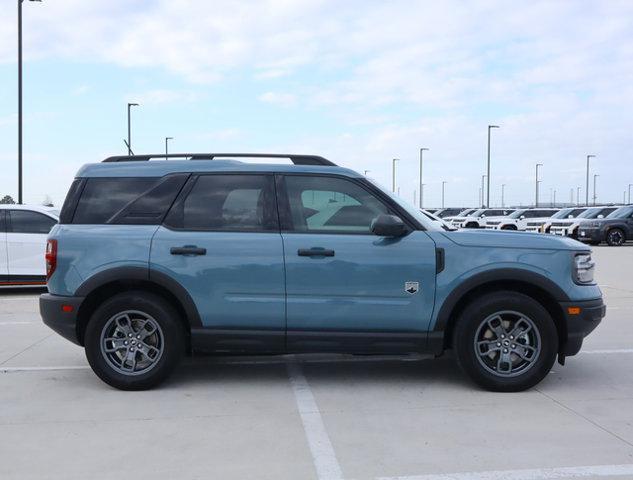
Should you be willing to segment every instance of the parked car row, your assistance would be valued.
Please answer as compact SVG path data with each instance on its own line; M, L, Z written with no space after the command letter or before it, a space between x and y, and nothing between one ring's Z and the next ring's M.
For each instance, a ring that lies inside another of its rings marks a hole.
M612 246L618 246L633 238L633 206L610 205L606 206L557 208L487 209L462 209L458 214L454 213L461 209L451 208L436 210L432 215L437 219L454 228L466 229L508 230L550 234L570 237L590 244L597 245L604 242Z

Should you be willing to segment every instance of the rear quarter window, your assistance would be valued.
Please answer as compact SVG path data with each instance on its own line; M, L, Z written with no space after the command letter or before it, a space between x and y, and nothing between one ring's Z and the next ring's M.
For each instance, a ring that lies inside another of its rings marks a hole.
M124 207L158 183L159 179L155 177L119 177L117 178L90 178L86 180L83 190L77 204L72 221L73 224L101 224L105 223Z

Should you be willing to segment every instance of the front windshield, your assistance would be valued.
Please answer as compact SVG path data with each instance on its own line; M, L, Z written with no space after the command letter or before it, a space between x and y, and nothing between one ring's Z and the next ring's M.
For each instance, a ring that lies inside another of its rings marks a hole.
M472 209L467 209L460 212L457 216L459 217L463 217L471 215L475 210L475 209L470 208Z
M526 212L526 210L524 209L522 210L517 210L508 216L508 218L516 219L518 218Z
M578 216L577 218L593 219L597 217L604 210L601 208L592 208L587 210Z
M633 213L633 206L624 206L626 207L621 207L617 209L608 215L607 216L606 218L617 218L615 219L625 218L629 216Z
M559 219L562 218L566 218L572 213L574 209L572 208L568 208L566 209L560 210L560 211L554 214L551 218Z
M435 222L430 220L426 215L415 206L395 194L386 188L383 188L379 183L372 179L366 177L366 180L390 198L402 208L410 215L413 217L428 230L433 231L445 230Z
M479 209L468 215L476 218L480 217L484 214L486 210L484 209Z

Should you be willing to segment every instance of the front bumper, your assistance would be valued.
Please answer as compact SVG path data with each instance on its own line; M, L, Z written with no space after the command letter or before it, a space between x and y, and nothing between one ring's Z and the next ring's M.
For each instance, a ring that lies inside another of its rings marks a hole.
M39 301L40 313L44 323L57 333L68 340L78 345L81 345L77 333L77 314L80 306L85 297L70 297L48 294L42 294Z
M604 235L601 229L588 228L580 228L578 232L578 241L596 242L600 242L604 240Z
M564 314L567 333L567 339L560 346L559 353L568 356L576 355L580 350L582 345L583 339L597 327L604 317L606 313L606 306L601 298L593 300L574 302L563 302L560 304ZM570 309L579 308L579 313L575 314L570 313Z

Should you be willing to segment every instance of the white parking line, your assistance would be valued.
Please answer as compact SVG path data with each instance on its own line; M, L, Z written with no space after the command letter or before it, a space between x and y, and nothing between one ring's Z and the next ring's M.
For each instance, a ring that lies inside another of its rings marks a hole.
M295 397L299 413L319 480L343 480L343 475L319 410L309 385L298 363L294 362L288 362L287 367L289 378Z
M624 464L622 465L606 465L551 468L497 471L475 472L405 476L387 477L380 477L379 480L534 480L571 479L591 477L629 476L633 475L633 464Z
M605 349L601 350L591 350L581 351L581 353L588 354L628 354L633 353L633 349Z
M90 369L90 366L36 366L30 367L27 366L23 367L0 367L0 373L9 373L27 371L47 371L70 370L81 370Z
M38 323L38 322L18 321L14 321L10 322L0 322L0 326L15 325L28 325Z

